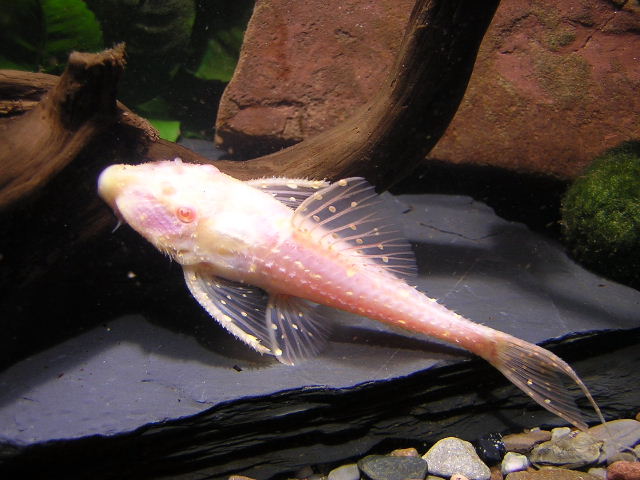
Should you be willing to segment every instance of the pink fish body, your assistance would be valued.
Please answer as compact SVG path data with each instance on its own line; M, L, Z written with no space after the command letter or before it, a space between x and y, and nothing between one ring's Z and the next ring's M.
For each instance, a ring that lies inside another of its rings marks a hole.
M186 283L192 294L214 319L238 338L261 353L272 354L283 363L292 364L319 353L328 335L327 323L314 304L322 304L365 316L398 327L432 336L460 346L487 360L539 404L582 429L588 428L565 385L568 381L577 384L601 418L600 412L586 387L569 365L552 353L540 347L463 318L409 285L404 279L415 275L415 261L410 246L373 188L361 178L344 179L334 183L297 179L273 178L243 182L224 174L213 166L185 164L177 160L132 166L118 164L107 168L99 177L99 193L121 218L153 244L183 266Z

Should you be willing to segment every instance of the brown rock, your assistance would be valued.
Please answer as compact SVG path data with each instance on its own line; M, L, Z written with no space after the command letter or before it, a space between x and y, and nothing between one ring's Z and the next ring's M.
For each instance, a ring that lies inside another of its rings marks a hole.
M373 95L399 48L402 34L414 0L311 0L303 2L296 0L258 0L247 29L241 55L234 75L221 100L216 126L218 143L223 147L244 155L256 156L290 145L339 123Z
M546 467L536 471L523 471L513 472L507 475L505 480L599 480L598 478L588 473L560 468L550 467Z
M468 480L470 479L466 476L458 473L454 474L450 477L450 480Z
M519 170L549 173L562 177L575 177L598 153L622 141L640 136L640 124L637 120L640 109L640 99L635 93L640 87L640 70L636 54L640 48L640 7L629 4L620 10L613 3L602 0L569 0L559 4L551 0L526 3L515 0L505 0L500 6L481 48L475 70L462 104L444 137L431 153L431 157L456 163L473 162Z
M640 7L634 2L608 2L604 0L568 0L559 5L551 0L528 2L503 0L481 47L475 70L460 109L442 140L429 157L454 163L479 163L523 171L542 172L563 177L575 177L590 160L604 149L630 138L640 137L640 122L636 121L640 106L640 73L637 56L640 46ZM287 146L342 121L372 96L395 55L412 2L407 0L368 0L296 2L292 0L259 0L248 29L238 68L222 100L217 122L217 142L228 150L251 156Z
M607 468L607 480L640 480L640 462L620 461L616 461Z
M543 430L532 430L532 431L521 433L505 435L502 439L506 450L509 451L524 454L530 452L533 447L538 444L547 441L551 439L551 432Z
M407 456L412 457L416 457L420 456L418 452L415 448L411 447L412 448L397 449L393 450L390 454L392 456L401 456L405 457Z
M502 473L500 465L494 465L490 467L491 477L490 475L490 480L502 480L504 479L504 475Z

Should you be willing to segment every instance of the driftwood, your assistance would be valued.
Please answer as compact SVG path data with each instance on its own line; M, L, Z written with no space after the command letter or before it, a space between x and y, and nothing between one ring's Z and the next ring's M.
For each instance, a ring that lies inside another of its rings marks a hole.
M125 65L123 45L98 54L72 53L62 77L0 70L0 219L0 325L3 329L0 365L82 327L78 312L84 312L90 323L125 310L128 301L135 296L138 307L147 293L152 304L154 294L132 288L131 278L139 288L144 282L144 273L166 275L165 260L126 231L112 236L108 227L114 225L112 214L95 195L95 181L100 170L111 163L134 163L179 157L188 162L212 163L225 172L242 179L266 176L283 176L333 179L360 174L384 189L408 175L435 145L454 115L466 87L480 42L499 1L478 2L471 0L418 0L410 19L398 59L378 95L344 123L299 144L273 154L244 162L222 161L212 162L177 144L161 140L147 122L116 101L116 85ZM109 303L108 311L100 306Z

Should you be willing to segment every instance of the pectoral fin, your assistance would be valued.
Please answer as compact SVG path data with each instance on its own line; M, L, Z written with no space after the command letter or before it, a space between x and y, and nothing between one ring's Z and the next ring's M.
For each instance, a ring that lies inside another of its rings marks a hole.
M306 358L317 355L326 343L330 329L328 321L320 313L316 305L299 298L281 294L269 295L259 288L213 276L192 267L184 267L184 274L186 283L191 293L206 311L222 326L239 339L259 352L273 354L280 362L290 365L296 364Z
M269 347L272 339L265 322L268 294L259 288L208 275L194 268L184 268L184 274L186 283L191 293L207 312L222 326L239 339L261 353L273 353Z

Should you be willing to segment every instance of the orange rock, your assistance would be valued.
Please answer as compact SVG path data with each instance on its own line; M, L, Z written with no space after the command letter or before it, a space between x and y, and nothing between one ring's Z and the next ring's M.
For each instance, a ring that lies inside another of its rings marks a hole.
M415 448L411 447L411 448L398 449L394 450L389 454L392 456L412 457L416 457L420 456L418 452Z
M616 461L607 468L607 480L640 480L640 462L620 461Z
M429 157L456 164L472 163L573 178L600 152L625 140L640 137L640 122L636 121L640 105L640 70L637 66L637 53L640 49L640 9L635 2L605 2L598 0L537 1L503 0L483 41L467 92L449 129ZM247 157L268 153L297 142L341 122L375 94L396 55L413 0L352 0L346 3L342 0L258 0L249 26L237 70L222 99L217 120L217 144Z

